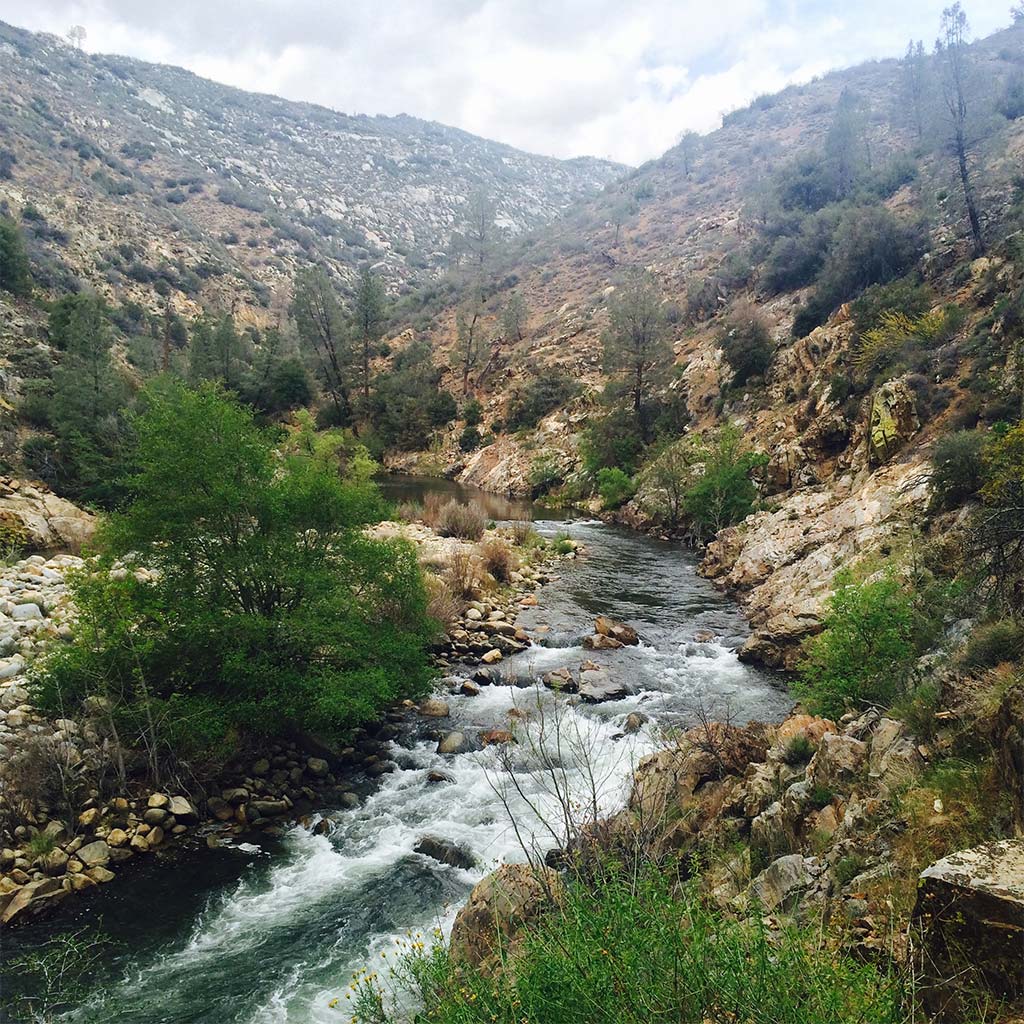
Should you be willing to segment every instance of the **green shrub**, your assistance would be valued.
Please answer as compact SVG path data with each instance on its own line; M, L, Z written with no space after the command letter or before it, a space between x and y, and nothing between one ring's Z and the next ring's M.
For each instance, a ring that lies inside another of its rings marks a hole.
M515 392L509 404L505 422L506 429L510 431L535 427L543 417L565 404L577 394L579 389L575 381L565 376L557 375L550 375L535 380Z
M760 914L737 920L708 905L693 886L680 887L674 874L646 864L634 872L608 865L589 881L570 883L563 900L526 925L517 937L515 969L481 971L455 962L439 939L427 949L415 938L403 944L390 974L353 981L354 1016L366 1024L387 1024L395 1019L386 1008L381 989L387 985L404 1003L411 989L424 1006L417 1019L444 1024L649 1024L660 1021L688 1024L727 1022L753 1024L903 1024L912 1017L909 991L893 967L869 963L827 946L819 935L784 927L776 931ZM510 951L499 942L498 962L505 961Z
M529 475L529 480L534 497L540 497L554 489L564 482L564 474L561 461L556 455L548 453L539 455L532 460Z
M597 486L598 492L601 497L604 508L609 509L617 508L631 498L635 491L635 487L631 478L619 468L602 468L597 474Z
M1011 619L1001 619L975 627L968 639L963 652L962 661L966 668L977 670L982 670L994 667L1000 663L1018 661L1024 653L1024 626Z
M871 705L887 707L905 693L918 652L915 640L915 617L911 598L890 570L877 579L856 584L848 572L839 575L823 621L823 631L805 643L794 692L817 713L836 719L850 709Z
M733 372L733 386L742 387L751 377L763 375L770 365L774 354L774 348L768 328L760 317L752 310L743 310L730 317L729 324L719 340L725 358Z
M791 739L787 745L783 754L783 760L787 765L795 767L807 764L813 757L817 749L815 745L807 736L797 735Z
M837 884L843 886L848 884L864 870L866 863L862 856L855 854L851 854L842 857L837 862L833 870Z
M20 230L15 222L7 217L0 215L0 290L5 290L15 295L22 296L28 295L31 290L31 281L28 257Z
M92 572L83 572L73 582L74 600L81 613L74 643L58 648L34 673L38 701L46 710L68 709L92 694L109 699L122 736L143 737L154 777L163 758L220 758L245 735L275 736L294 728L341 737L394 701L424 692L432 675L425 650L433 631L426 617L426 592L413 549L399 542L369 539L364 526L380 520L385 506L369 477L374 465L355 451L339 473L342 438L297 436L277 452L273 436L257 427L249 410L211 384L194 391L167 380L146 391L125 508L104 521L96 539L102 557ZM140 577L105 571L126 556L153 571Z
M477 427L481 424L483 410L481 403L475 398L469 400L463 405L462 416L467 427Z
M951 508L958 506L978 492L983 482L982 452L987 440L985 432L977 430L961 430L944 436L937 442L932 455L932 466L931 481L936 503L942 507Z
M481 436L478 428L474 425L467 425L460 434L459 441L460 449L464 452L469 452L474 450L480 446L481 442Z

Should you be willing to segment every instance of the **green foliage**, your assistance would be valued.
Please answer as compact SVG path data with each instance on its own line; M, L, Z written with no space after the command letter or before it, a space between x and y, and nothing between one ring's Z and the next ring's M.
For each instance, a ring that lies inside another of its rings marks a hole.
M390 1024L395 1020L383 1007L382 984L402 992L414 991L424 1005L419 1019L445 1024L593 1024L600 1021L621 1024L736 1022L756 1024L904 1024L911 1016L910 992L893 968L869 964L826 946L820 936L785 927L776 932L759 914L738 920L710 907L693 886L680 887L674 873L645 864L635 871L606 866L595 879L571 883L563 899L525 927L518 937L513 970L506 947L498 950L506 969L485 971L457 965L440 941L425 949L419 941L408 944L386 981L356 980L354 1015L367 1024Z
M31 290L31 280L28 257L20 230L15 222L7 217L0 215L0 290L4 290L18 296L27 296Z
M1017 662L1024 653L1024 625L1012 619L1001 619L980 625L974 629L967 641L961 659L966 668L976 670L986 670L1004 662Z
M750 451L745 444L742 431L732 424L726 424L712 438L701 440L699 452L705 470L686 491L684 502L685 510L699 539L706 540L726 527L740 522L753 511L757 494L750 475L752 470L765 464L767 458L762 454Z
M768 328L760 317L751 309L744 309L734 313L720 338L720 342L725 358L733 372L733 386L742 387L752 377L763 375L770 365L774 354L774 348Z
M876 327L886 313L900 313L910 318L916 318L927 312L932 306L932 291L925 285L916 283L913 279L904 277L898 280L869 287L851 304L850 311L856 334L859 336Z
M433 364L430 346L425 341L415 341L393 356L390 368L376 377L374 390L360 411L371 425L381 449L418 450L424 447L435 429L446 425L456 418L458 411L454 397L448 392L440 389L441 371Z
M823 632L805 642L795 693L817 713L838 719L846 711L868 705L887 707L906 692L918 653L915 617L912 599L890 570L878 578L857 584L846 571L839 575L823 621Z
M506 429L510 431L535 427L543 417L570 401L579 391L578 385L571 379L565 376L554 374L537 378L515 392L510 400L505 422Z
M296 356L281 357L271 350L261 354L243 378L239 391L242 398L260 412L267 415L276 415L306 406L313 400L313 389L309 374L303 362Z
M815 754L816 747L807 736L797 735L792 738L787 745L783 754L783 761L789 766L799 766L807 764Z
M467 427L478 427L482 420L482 415L483 411L482 406L478 399L472 398L464 404L462 412L462 417Z
M469 452L474 450L480 446L481 440L481 436L478 428L474 425L467 425L460 434L459 441L460 449L464 452Z
M598 492L601 497L604 508L613 510L623 504L633 496L635 489L632 479L621 468L601 468L597 474L597 486Z
M204 381L216 381L228 388L234 388L240 379L242 360L242 343L236 329L233 316L226 314L216 318L206 314L194 324L189 355L189 380L193 383Z
M631 475L637 471L644 446L644 442L632 414L624 409L616 409L602 416L592 417L583 430L580 448L584 470L593 477L603 468L619 468Z
M532 460L529 475L529 480L534 498L543 496L564 482L564 475L561 462L557 456L550 453L539 455Z
M703 445L699 438L691 436L663 445L644 467L638 477L637 500L641 508L671 530L676 529L684 518L687 493L698 477L703 465L704 452Z
M431 675L424 648L430 636L424 586L413 550L402 543L367 539L363 528L381 517L384 505L368 476L373 463L357 451L352 454L345 479L338 471L342 437L313 438L310 422L278 456L271 437L254 423L251 412L212 384L193 391L176 382L163 382L147 390L125 508L103 523L97 542L102 557L94 572L84 572L73 583L81 618L74 643L54 652L37 675L38 697L45 708L69 707L93 693L110 699L122 736L143 737L153 776L164 757L218 757L246 734L276 735L294 728L330 735L345 734L395 700L423 692ZM146 567L146 573L109 571L120 558Z
M962 430L942 436L936 444L932 454L932 465L931 482L936 502L940 507L951 508L958 506L977 493L983 483L982 455L987 439L984 432L977 430Z

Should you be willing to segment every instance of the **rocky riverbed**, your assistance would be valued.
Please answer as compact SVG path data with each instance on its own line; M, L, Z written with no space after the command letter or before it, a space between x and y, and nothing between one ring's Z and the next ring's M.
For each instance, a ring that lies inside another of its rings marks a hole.
M69 594L67 574L88 570L79 556L64 554L47 559L38 554L10 565L0 573L0 741L4 844L0 848L0 924L8 925L50 911L69 896L112 881L122 865L136 857L164 854L171 844L188 836L214 844L223 836L255 829L274 829L291 820L307 821L321 807L355 808L360 803L359 785L394 770L386 748L415 706L395 708L383 720L358 732L345 748L326 747L309 737L278 744L227 765L216 779L185 786L176 780L145 790L132 783L115 795L97 784L125 754L112 734L106 704L96 697L76 717L48 718L33 706L27 679L32 661L56 644L73 640L77 615ZM481 565L470 562L476 575L466 586L480 597L461 602L461 611L436 645L435 660L441 673L455 664L489 666L493 676L479 677L488 683L503 681L498 668L503 658L527 649L532 639L515 621L519 610L537 605L536 590L551 580L555 563L576 557L580 545L566 541L561 548L535 547L528 558L516 559L505 583L500 585ZM415 544L427 572L438 572L460 556L473 557L478 545L455 538L443 538L422 524L384 523L375 528L376 535L402 537ZM433 700L418 707L423 716L436 715L443 701ZM484 539L506 543L503 535L491 528ZM501 740L502 729L493 729L489 742ZM462 682L460 693L477 684Z

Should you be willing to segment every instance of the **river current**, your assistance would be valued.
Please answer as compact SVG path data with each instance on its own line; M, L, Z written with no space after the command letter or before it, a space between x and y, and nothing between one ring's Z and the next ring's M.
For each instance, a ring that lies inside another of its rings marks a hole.
M777 679L739 662L736 653L748 631L738 607L696 574L694 557L679 547L589 519L555 519L536 509L535 527L549 537L562 530L585 545L586 556L559 566L551 583L538 591L539 603L518 618L538 642L502 665L521 685L483 687L479 696L446 696L452 713L440 726L468 733L509 726L513 709L521 739L509 757L496 747L447 756L436 753L438 723L412 715L390 751L398 770L364 785L364 802L355 810L320 809L330 828L321 836L296 825L282 837L246 836L218 849L189 852L173 864L141 863L57 919L14 930L5 937L4 959L38 947L58 932L97 926L109 936L79 1007L63 1019L84 1024L323 1024L348 1020L343 992L354 971L374 963L409 931L447 930L474 883L502 860L524 860L522 843L551 846L544 821L558 819L549 768L553 761L576 798L611 813L624 802L634 764L661 743L664 729L692 725L700 709L737 721L780 719L792 704ZM590 658L630 685L632 696L599 706L579 703L539 686L543 673ZM635 626L642 638L641 646L610 652L588 652L580 644L599 613ZM425 835L457 843L476 860L470 870L446 866L413 850ZM523 517L524 506L481 495L495 519ZM429 483L405 481L387 485L396 499L418 496ZM623 733L630 712L641 712L647 720L637 733ZM430 783L426 777L436 769L452 781Z

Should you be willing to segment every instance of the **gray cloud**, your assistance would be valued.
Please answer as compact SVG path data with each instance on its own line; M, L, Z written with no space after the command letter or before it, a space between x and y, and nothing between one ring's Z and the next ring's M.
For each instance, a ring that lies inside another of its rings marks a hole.
M151 3L138 0L0 0L0 18L23 27L61 33L74 23L87 28L86 49L181 65L208 77L244 88L321 103L347 112L409 114L443 122L529 150L567 157L586 153L637 163L662 153L685 129L710 130L724 114L758 95L865 58L897 55L910 37L934 37L941 2L870 0L854 4L840 0L613 0L196 0ZM1007 23L1009 0L983 0L968 7L976 33L984 34Z

